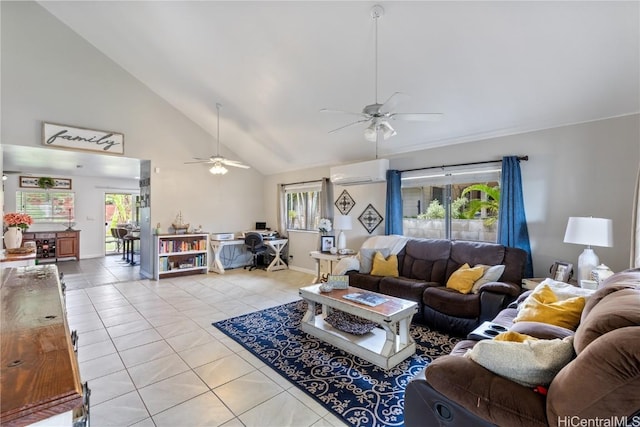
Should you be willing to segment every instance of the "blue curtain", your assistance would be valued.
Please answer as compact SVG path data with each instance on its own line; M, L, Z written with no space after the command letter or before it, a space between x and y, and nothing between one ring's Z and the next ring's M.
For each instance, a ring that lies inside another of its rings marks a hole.
M396 234L401 235L403 234L403 217L401 187L401 172L397 170L387 170L387 175L386 211L385 226L385 234L388 235Z
M501 191L499 213L499 219L498 242L504 246L515 247L525 250L527 253L527 260L524 277L533 277L532 258L524 205L521 174L519 162L517 156L504 156L502 163L502 172Z

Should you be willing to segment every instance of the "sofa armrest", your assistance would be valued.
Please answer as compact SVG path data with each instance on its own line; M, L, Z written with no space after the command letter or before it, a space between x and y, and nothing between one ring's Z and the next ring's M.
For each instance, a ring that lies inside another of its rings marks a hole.
M506 294L487 291L480 293L480 310L479 323L493 320L503 308L507 305L511 298L509 298Z
M545 397L528 388L497 375L479 365L466 357L452 356L443 356L431 363L425 371L425 377L430 386L451 401L463 407L468 411L485 420L500 426L547 426Z
M506 282L489 282L479 287L479 292L490 291L490 292L499 293L507 295L513 298L509 299L514 299L521 294L521 287L512 283Z

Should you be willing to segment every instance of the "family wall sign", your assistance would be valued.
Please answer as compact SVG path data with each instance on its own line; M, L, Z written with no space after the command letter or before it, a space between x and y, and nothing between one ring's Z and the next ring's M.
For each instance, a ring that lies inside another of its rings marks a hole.
M43 122L42 135L42 145L75 150L92 151L108 154L124 155L124 134L116 132L90 129L59 124Z

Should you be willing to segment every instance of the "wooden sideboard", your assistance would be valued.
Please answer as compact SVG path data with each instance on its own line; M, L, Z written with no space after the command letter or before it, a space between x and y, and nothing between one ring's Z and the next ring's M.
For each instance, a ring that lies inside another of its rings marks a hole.
M86 384L81 383L76 351L77 335L69 333L64 300L64 288L54 264L23 267L4 268L0 285L0 330L0 426L25 426L61 414L68 413L69 425L88 425L89 391Z
M80 241L80 230L71 230L69 231L47 231L27 232L23 233L23 242L28 241L35 241L37 250L36 257L39 260L50 260L55 261L60 258L69 258L74 257L79 261Z

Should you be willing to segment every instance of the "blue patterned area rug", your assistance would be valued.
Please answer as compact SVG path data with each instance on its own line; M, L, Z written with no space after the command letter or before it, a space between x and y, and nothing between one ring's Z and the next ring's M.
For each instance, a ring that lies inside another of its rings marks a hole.
M404 392L407 382L434 358L449 353L458 339L431 330L426 326L415 324L411 325L411 334L417 345L417 353L392 369L385 370L322 341L301 331L299 325L308 305L303 301L298 301L218 322L213 324L295 385L311 396L351 426L404 426Z

